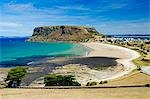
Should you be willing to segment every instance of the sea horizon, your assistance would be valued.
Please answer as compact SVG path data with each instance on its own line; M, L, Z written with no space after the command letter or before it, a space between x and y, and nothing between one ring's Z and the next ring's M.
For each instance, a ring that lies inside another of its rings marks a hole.
M133 37L131 36L140 37L140 36L144 37L142 36L146 37L150 37L150 33L142 34L143 33L140 34L136 33L138 34L134 33L136 34L128 33L130 34L125 34L121 33L123 34L120 33L118 34L105 34L103 35L110 36L124 36ZM28 38L32 36L30 35L28 36L0 36L0 38Z

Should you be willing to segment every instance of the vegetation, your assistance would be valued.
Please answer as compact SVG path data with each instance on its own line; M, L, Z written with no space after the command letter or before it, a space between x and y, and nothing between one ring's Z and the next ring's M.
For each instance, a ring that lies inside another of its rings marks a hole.
M127 47L130 48L139 52L141 56L138 58L132 61L138 66L139 66L140 69L140 66L149 66L150 64L150 56L149 52L150 48L150 44L143 43L139 43L135 44L136 43L130 43L130 45L132 45ZM131 46L135 47L136 48L132 48Z
M88 86L92 86L97 85L97 82L93 81L94 82L89 82L85 85Z
M141 72L136 70L136 71L133 72L128 74L127 76L123 76L119 78L112 80L109 81L109 83L104 84L108 86L109 84L110 86L115 85L113 86L122 85L143 85L150 84L150 79L149 81L150 77L150 76L146 74L142 73Z
M27 41L31 41L36 42L34 41L43 42L58 41L63 41L78 42L87 42L93 39L94 41L96 35L97 36L101 36L99 37L104 36L97 31L96 30L94 27L90 27L76 26L66 26L62 25L64 26L48 26L40 27L36 27L34 30L32 37L27 40Z
M106 36L108 35L102 35L102 38L111 38L111 36L110 35Z
M146 87L150 87L150 84L145 84Z
M138 67L139 69L141 65L142 66L150 66L150 46L149 42L137 41L131 41L129 42L113 42L111 43L117 45L122 46L128 48L129 48L136 51L140 53L141 56L138 58L133 60L133 61Z
M99 85L100 84L104 84L108 82L106 81L100 81Z
M49 74L45 76L44 79L44 84L47 86L80 86L82 85L77 82L75 80L74 76L70 75L63 75L65 76L61 75Z
M140 69L140 66L150 66L150 55L149 54L147 55L142 52L138 50L135 50L139 52L141 56L138 58L133 60L133 61Z
M8 74L6 80L5 80L7 84L7 87L16 87L20 85L21 81L21 80L26 74L27 73L26 68L21 67L17 67L12 69L8 72Z

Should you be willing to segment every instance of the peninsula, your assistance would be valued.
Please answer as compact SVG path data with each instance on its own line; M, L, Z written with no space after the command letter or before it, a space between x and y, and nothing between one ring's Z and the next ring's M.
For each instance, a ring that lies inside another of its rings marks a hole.
M44 41L42 42L58 41L65 41L80 42L85 42L92 39L95 39L96 36L101 36L99 37L104 36L98 32L94 27L90 27L78 26L67 26L63 25L61 26L46 26L38 27L34 28L33 33L33 35L27 40L29 41L36 42L40 42Z

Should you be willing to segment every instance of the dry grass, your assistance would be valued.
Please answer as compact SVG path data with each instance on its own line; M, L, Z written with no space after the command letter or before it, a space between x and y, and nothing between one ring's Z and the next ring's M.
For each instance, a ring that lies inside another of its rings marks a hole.
M150 95L150 88L111 88L109 89L0 89L0 99L121 99L149 99Z
M138 72L140 71L137 71L133 72L130 74L126 76L124 76L115 80L110 81L106 84L102 84L105 85L132 85L145 84L149 83L150 85L150 76L143 73Z

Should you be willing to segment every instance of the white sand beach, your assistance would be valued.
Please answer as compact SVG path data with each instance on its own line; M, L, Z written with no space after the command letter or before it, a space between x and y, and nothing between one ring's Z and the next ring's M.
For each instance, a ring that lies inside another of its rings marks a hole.
M135 64L133 64L132 60L137 58L141 56L140 55L138 52L131 50L127 48L122 47L108 44L96 43L97 42L93 42L89 43L80 43L83 45L92 49L94 49L85 57L108 57L119 58L116 61L124 66L125 70L124 68L124 71L123 71L111 76L111 77L103 79L104 80L108 80L120 77L121 76L125 75L132 71L133 69L137 68Z

